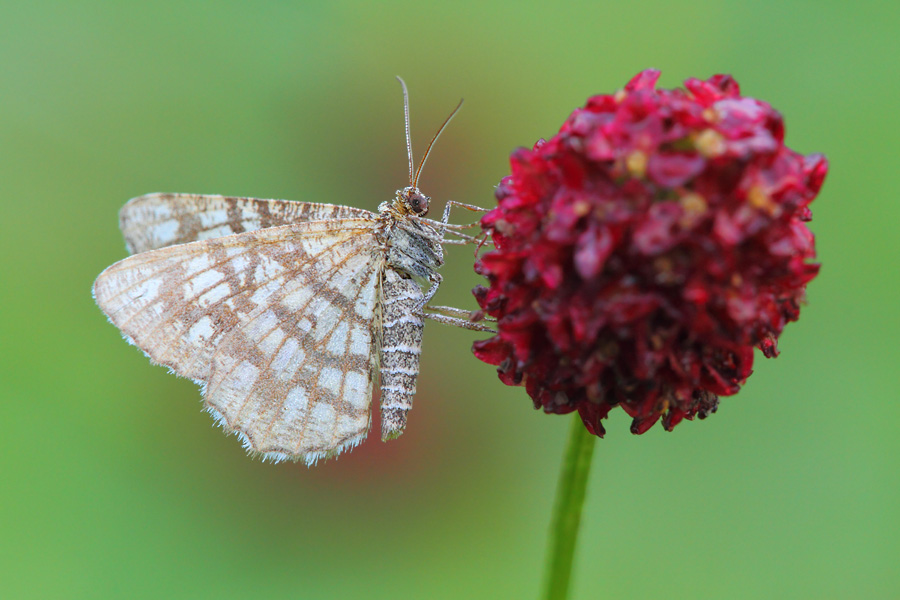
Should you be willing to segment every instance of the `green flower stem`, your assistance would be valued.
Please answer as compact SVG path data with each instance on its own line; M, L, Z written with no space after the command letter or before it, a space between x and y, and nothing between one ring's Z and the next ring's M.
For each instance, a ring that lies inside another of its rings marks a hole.
M577 412L573 420L558 486L553 520L550 531L544 586L543 598L547 600L563 600L567 598L573 559L592 456L596 438L587 431Z

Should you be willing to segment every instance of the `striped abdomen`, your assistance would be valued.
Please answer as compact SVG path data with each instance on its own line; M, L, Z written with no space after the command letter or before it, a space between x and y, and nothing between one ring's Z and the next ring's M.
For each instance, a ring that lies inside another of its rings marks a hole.
M381 357L381 394L382 440L394 439L403 432L415 392L424 323L422 307L424 295L420 287L411 279L404 278L393 269L387 268L383 285L383 323Z

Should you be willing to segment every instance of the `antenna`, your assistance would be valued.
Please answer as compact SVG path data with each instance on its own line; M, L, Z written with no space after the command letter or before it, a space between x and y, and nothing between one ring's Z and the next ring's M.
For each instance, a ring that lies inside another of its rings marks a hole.
M462 98L457 106L445 120L437 132L432 139L428 146L421 162L412 179L412 187L416 188L418 179L422 169L426 161L435 142L455 115L460 109L464 101ZM410 165L412 165L411 150L410 151ZM407 139L409 139L408 134L408 120L407 123Z
M404 102L405 128L407 149L409 166L409 180L410 186L413 186L414 168L414 163L411 144L409 110L409 102L407 86L402 78L398 76L396 76L402 87Z

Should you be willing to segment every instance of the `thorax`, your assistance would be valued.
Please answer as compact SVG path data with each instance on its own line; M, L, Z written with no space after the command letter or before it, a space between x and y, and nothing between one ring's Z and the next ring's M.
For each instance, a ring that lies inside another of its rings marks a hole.
M379 225L376 230L376 237L381 245L385 248L387 265L403 275L410 276L423 283L444 263L441 242L441 234L436 228L411 214L396 199L392 202L384 202L379 208Z

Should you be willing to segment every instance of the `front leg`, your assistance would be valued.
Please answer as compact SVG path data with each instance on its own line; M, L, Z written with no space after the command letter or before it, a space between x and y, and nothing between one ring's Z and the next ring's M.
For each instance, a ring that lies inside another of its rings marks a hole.
M449 243L443 238L448 231L468 241L476 239L470 236L460 233L460 231L480 226L480 222L476 222L464 224L450 224L449 221L451 209L455 206L461 207L474 212L488 212L488 210L477 206L449 200L445 206L441 220L437 221L419 216L415 218L428 224L438 232L441 243ZM448 242L451 243L459 243L457 242Z
M488 210L474 205L459 202L451 200L448 200L443 213L441 222L446 227L449 223L450 212L453 206L457 206L475 212L488 212ZM478 223L475 223L470 226L476 225Z

